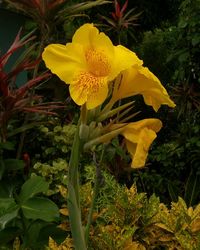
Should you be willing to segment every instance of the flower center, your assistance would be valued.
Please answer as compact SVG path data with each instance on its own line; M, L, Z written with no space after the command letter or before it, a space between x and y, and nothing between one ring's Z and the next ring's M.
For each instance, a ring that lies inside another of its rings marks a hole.
M101 85L105 84L105 78L103 77L97 77L90 73L86 72L82 72L80 75L79 74L75 80L74 78L74 83L78 84L80 89L80 92L84 91L85 93L90 92L94 93L98 91L100 86L103 86Z
M106 76L109 74L111 67L111 66L106 55L100 51L97 51L93 49L88 49L85 54L85 56L89 69L90 73L91 73L96 76Z

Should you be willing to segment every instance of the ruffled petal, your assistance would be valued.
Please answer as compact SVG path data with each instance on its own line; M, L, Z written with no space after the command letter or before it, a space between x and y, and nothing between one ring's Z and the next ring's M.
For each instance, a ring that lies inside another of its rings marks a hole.
M149 148L151 144L156 137L156 133L160 130L162 126L162 122L158 119L152 119L154 118L150 119L145 119L140 121L127 124L122 132L122 134L125 138L127 149L133 158L131 166L134 168L140 168L144 166L148 153Z
M174 103L170 98L166 90L162 85L157 77L151 72L150 72L148 68L140 66L138 68L137 66L129 69L123 72L122 80L120 85L119 88L115 88L115 90L113 94L113 100L117 100L135 95L139 94L143 95L144 100L146 104L152 106L156 112L158 110L162 104L163 104L167 105L171 107L175 107Z
M92 40L93 40L95 36L97 36L99 32L97 28L92 24L86 23L76 30L75 34L74 34L72 39L72 43L76 43L81 44L85 47L87 48L90 44L91 46Z
M138 140L134 156L133 155L133 160L131 166L131 167L136 168L140 168L144 166L147 158L149 149L152 143L157 136L155 132L152 130L147 128L143 128L145 129L142 129L139 135L139 140Z
M135 143L137 143L139 134L139 131L146 127L155 131L155 132L159 132L162 127L162 122L158 119L151 118L147 119L144 119L136 122L132 122L128 124L127 125L124 130L122 134L126 139Z
M66 83L71 83L74 77L74 74L79 71L83 70L86 68L86 64L84 56L82 47L78 44L72 44L70 43L66 45L54 44L52 44L47 46L42 54L42 57L46 65L46 67L50 69L52 73L56 74L58 77Z
M135 53L121 45L119 45L114 47L115 52L113 69L112 70L112 74L110 74L109 79L109 80L113 80L121 71L128 69L132 66L141 65L143 64L143 61L139 59Z
M145 67L141 67L140 69L139 67L139 73L137 77L137 81L142 83L137 85L137 92L140 92L143 96L145 103L153 107L155 111L158 111L161 105L167 105L170 107L176 107L175 103L171 100L166 90L163 86L159 80L153 73L149 71L149 69Z
M90 49L97 50L103 52L109 57L109 55L113 56L114 52L114 47L110 38L103 33L104 32L99 32L99 30L92 24L87 23L87 24L82 25L75 33L72 39L72 43L78 43L84 46L85 50Z

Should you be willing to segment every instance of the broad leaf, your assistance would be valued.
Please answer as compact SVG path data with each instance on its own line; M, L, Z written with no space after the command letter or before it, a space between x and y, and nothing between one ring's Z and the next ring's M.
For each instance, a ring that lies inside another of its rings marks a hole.
M25 182L22 186L21 191L19 197L20 203L22 204L28 200L30 198L34 196L39 193L44 192L46 192L48 189L49 185L42 177L38 176L33 176Z
M59 210L56 204L50 200L46 198L38 197L34 197L25 201L21 207L25 217L29 219L34 219L32 220L40 219L48 222L55 221L59 218Z
M19 208L17 204L16 204L14 199L12 198L1 198L0 201L0 228L1 230L5 228L6 224L16 217L17 217Z
M0 245L3 244L4 244L11 241L11 240L13 241L16 237L17 236L20 234L20 229L17 227L8 227L0 231Z
M38 236L37 240L32 240L30 245L34 248L32 249L40 249L42 246L47 245L48 245L49 237L51 237L59 244L60 244L65 240L67 236L67 232L57 227L58 226L54 223L55 224L49 223L47 224L39 230L41 231L38 231Z

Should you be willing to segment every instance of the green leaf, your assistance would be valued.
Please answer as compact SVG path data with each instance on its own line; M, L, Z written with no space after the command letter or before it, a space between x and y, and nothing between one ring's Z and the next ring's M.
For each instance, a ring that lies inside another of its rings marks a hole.
M200 178L200 174L197 173L193 170L192 169L187 180L185 188L185 192L184 199L188 206L193 206L198 200L199 195L200 193L199 186Z
M38 247L43 246L48 244L49 236L53 238L58 244L60 244L66 239L67 235L66 231L64 231L61 229L56 226L58 225L52 224L48 224L48 225L42 228L39 233L39 238L38 236L37 242L34 242L34 246L40 248Z
M38 176L33 176L25 182L22 186L21 191L19 197L20 202L23 203L30 198L37 194L42 192L46 192L48 189L49 185L42 177Z
M16 170L23 169L24 167L24 162L23 160L13 159L5 159L4 162L6 170Z
M170 181L168 183L168 190L170 197L172 201L177 202L178 200L178 196L179 190L178 190L176 185L172 184L174 183Z
M8 227L0 231L0 244L4 244L10 241L15 239L17 235L18 236L20 233L20 229L17 227Z
M28 241L29 247L32 247L32 249L40 249L41 246L37 248L36 245L36 241L38 244L38 239L40 235L40 232L43 227L51 225L50 223L40 220L34 220L36 221L31 221L28 227L28 229L26 233ZM44 243L48 244L48 240ZM44 247L44 244L43 245Z
M40 219L48 222L55 221L59 218L59 210L56 204L50 200L46 198L38 197L34 197L27 200L26 201L21 207L24 215L26 218L35 220Z
M12 198L1 198L0 201L0 228L1 230L4 229L7 223L16 217L17 217L18 213L19 207L15 202L16 201Z

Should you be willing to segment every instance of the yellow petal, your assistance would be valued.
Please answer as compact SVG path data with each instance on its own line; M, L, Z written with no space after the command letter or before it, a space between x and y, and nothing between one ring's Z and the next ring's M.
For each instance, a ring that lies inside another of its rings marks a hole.
M149 71L149 69L144 67L140 67L139 72L139 78L138 80L142 83L139 90L138 91L140 90L142 95L143 95L144 100L147 105L153 106L154 110L157 111L160 107L163 104L167 105L170 107L175 107L175 103L171 100L166 90L163 86L159 80L153 73Z
M75 73L78 71L85 69L86 65L82 47L78 44L72 44L70 43L65 46L66 45L56 44L52 44L47 46L42 54L42 57L45 63L47 68L48 68L62 80L66 83L71 83Z
M137 144L135 143L132 142L134 141L125 140L126 145L127 149L127 150L130 154L133 159L136 151Z
M156 132L158 132L161 128L162 127L162 123L159 119L149 118L150 119L145 119L135 122L129 123L125 128L122 134L126 139L135 143L137 143L139 134L142 129L146 127L155 131Z
M88 95L88 99L86 103L86 106L88 110L95 108L103 103L107 97L108 93L107 79L103 79L107 81L105 81L103 84L103 80L102 78L100 82L99 81L98 89L94 90L93 88L91 91Z
M91 44L91 42L94 36L97 36L98 34L99 33L97 28L92 24L86 23L76 30L75 34L74 34L72 39L72 43L77 43L81 44L86 47Z
M156 119L145 119L140 121L127 124L122 132L122 134L125 138L127 149L133 158L131 166L134 168L140 168L144 166L148 153L149 148L151 144L156 137L156 133L160 130L162 126L162 122L160 120Z
M135 53L121 45L119 45L114 47L115 51L114 63L112 71L112 73L109 77L110 80L113 80L120 72L129 68L132 66L139 66L143 64L143 61L139 59Z
M156 137L157 137L155 132L152 130L147 128L143 128L145 129L142 129L139 135L139 138L135 152L131 166L131 167L136 168L140 168L144 166L146 161L146 159L148 155L148 151L150 147L150 146Z
M79 74L74 79L73 85L72 83L69 88L70 94L75 103L79 105L82 105L86 103L87 109L92 109L98 106L103 103L103 102L106 98L108 93L107 78L103 77L96 77L93 75L87 72L83 72Z
M159 109L162 104L165 104L171 107L175 107L174 103L170 98L166 90L162 85L157 77L151 72L150 72L148 68L140 66L138 67L136 66L124 71L123 74L121 83L118 89L115 88L115 90L113 94L113 98L115 101L123 98L128 97L139 94L143 95L144 100L146 104L152 106L156 112Z
M81 44L84 48L86 50L90 49L99 51L105 54L111 61L111 63L112 63L114 52L114 47L111 40L110 40L108 36L106 36L103 32L99 32L99 30L91 24L87 23L87 24L82 25L75 33L72 40L72 43L77 43Z

